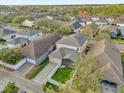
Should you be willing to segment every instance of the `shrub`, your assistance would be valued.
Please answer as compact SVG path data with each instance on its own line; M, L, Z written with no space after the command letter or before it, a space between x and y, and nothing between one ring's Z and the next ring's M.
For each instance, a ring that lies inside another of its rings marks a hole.
M7 63L11 64L15 64L22 59L23 59L23 57L20 51L20 49L6 49L8 50L1 51L0 56L0 60L1 60Z

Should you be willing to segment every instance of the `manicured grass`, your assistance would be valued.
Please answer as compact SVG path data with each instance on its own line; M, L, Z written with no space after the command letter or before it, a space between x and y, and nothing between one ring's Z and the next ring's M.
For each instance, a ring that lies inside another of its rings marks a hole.
M64 67L66 68L59 68L52 78L53 79L57 81L62 83L66 83L67 79L68 81L72 75L73 71L73 70L74 69L70 68Z
M39 74L40 71L49 63L49 59L48 58L40 64L34 67L31 71L26 74L26 78L28 79L32 79L38 74Z
M120 93L124 93L124 86L121 86L120 89Z

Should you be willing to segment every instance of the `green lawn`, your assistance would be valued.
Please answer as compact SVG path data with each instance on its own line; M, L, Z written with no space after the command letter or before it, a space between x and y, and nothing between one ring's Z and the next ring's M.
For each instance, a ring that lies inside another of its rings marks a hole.
M26 78L28 79L32 79L38 74L39 74L40 71L49 63L49 59L48 58L40 64L35 67L29 72L26 74Z
M120 93L124 93L124 86L121 86L120 89Z
M59 68L52 78L53 79L57 81L62 83L66 83L67 79L68 81L72 75L73 71L73 70L74 69L70 68L64 67L66 68Z

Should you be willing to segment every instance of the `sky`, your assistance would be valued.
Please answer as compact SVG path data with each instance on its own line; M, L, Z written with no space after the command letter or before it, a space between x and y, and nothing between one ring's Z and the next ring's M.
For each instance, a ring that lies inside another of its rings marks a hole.
M124 0L0 0L0 5L56 5L71 4L121 4L119 3L123 4L122 3L124 4Z

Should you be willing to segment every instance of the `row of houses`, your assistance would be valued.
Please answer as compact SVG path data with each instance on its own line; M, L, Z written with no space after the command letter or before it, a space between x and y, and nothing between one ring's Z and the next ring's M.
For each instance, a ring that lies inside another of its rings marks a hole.
M42 32L38 30L32 29L25 30L21 31L16 31L16 29L14 30L15 29L11 29L7 27L2 28L4 27L2 26L1 25L0 32L0 39L6 40L7 44L8 47L11 48L20 47L26 45L36 38L40 36L41 38L43 36Z

